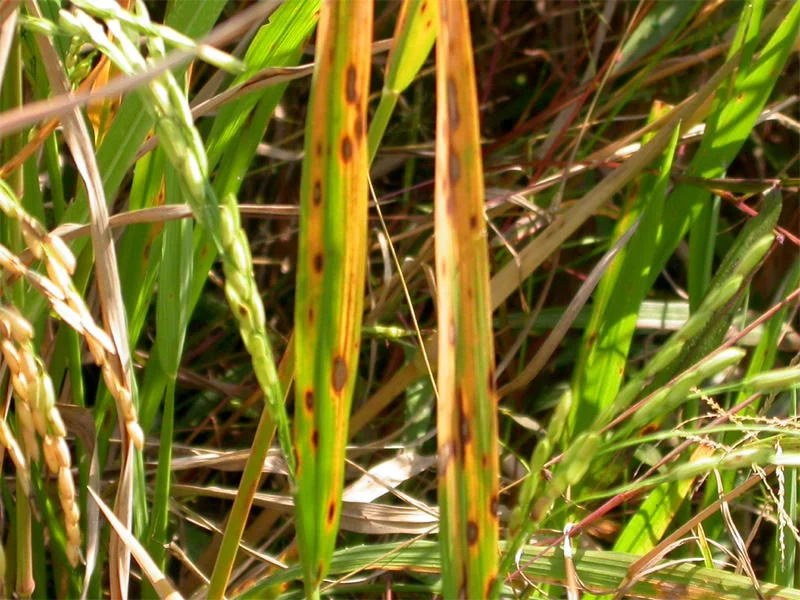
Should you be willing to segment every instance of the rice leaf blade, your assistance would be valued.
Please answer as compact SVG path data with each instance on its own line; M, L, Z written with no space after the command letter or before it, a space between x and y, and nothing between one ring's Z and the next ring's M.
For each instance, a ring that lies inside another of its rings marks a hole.
M467 2L443 0L439 5L440 26L436 54L437 112L435 202L437 297L439 337L437 385L438 389L437 414L439 465L440 545L442 556L443 593L445 597L495 597L498 562L498 441L487 236L484 215L484 193L477 96Z
M366 262L367 218L367 176L366 105L369 88L372 27L372 2L324 2L321 9L309 112L305 134L305 154L301 183L301 209L295 307L295 391L296 509L297 537L304 574L304 584L307 597L319 597L319 585L328 571L339 525L345 462L345 450L352 397L358 369Z

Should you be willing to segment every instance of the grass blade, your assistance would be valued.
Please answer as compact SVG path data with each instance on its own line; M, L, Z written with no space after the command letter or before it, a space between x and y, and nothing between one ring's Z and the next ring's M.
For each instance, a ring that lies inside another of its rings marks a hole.
M327 573L338 529L345 464L345 449L352 396L357 374L363 304L367 231L367 184L366 105L369 88L372 23L372 2L325 2L321 10L310 105L305 137L305 157L301 186L301 207L295 315L295 391L295 419L297 536L305 577L304 584L308 597L318 597L321 580Z
M393 45L389 55L380 101L369 127L368 140L370 162L373 161L389 120L400 95L411 83L428 56L435 40L438 21L436 0L403 0L395 28Z
M443 0L440 4L440 29L436 55L437 109L435 223L439 341L438 398L437 414L439 465L440 543L442 555L443 592L445 597L494 597L498 558L498 441L487 236L484 215L484 191L477 98L467 2Z
M658 174L643 173L629 194L622 218L618 221L614 236L616 240L642 214L642 220L637 231L627 246L623 248L604 276L594 295L590 320L584 332L584 339L573 382L573 402L569 416L568 433L581 432L589 425L596 415L612 402L621 384L641 302L647 291L642 277L629 277L630 273L648 273L651 267L655 240L659 239L665 197L672 165L672 158L677 147L679 129L675 128L672 139L657 163ZM651 121L658 119L668 111L668 107L658 104L651 110Z

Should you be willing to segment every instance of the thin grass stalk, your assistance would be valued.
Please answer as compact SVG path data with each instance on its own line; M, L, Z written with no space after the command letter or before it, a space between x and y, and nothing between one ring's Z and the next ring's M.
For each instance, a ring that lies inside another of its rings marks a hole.
M499 534L498 507L499 483L497 414L487 235L484 214L484 190L477 97L467 2L443 0L439 4L440 27L436 51L437 111L435 209L437 296L439 337L438 400L437 412L439 467L440 540L444 597L497 597L498 541Z
M306 596L319 597L319 585L327 573L338 532L345 464L345 452L353 391L358 372L367 249L367 183L368 167L366 125L370 74L373 7L371 2L323 2L318 29L315 66L305 140L305 156L301 184L301 209L295 309L295 379L296 517L297 539L305 577Z

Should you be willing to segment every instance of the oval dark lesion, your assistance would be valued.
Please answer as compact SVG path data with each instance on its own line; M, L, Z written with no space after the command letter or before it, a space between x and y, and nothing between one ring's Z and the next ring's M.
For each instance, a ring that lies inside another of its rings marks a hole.
M335 515L336 506L335 501L331 500L328 506L328 510L327 517L328 524L331 524L333 522Z
M348 368L345 360L340 354L334 359L332 377L332 383L334 391L338 394L342 392L346 383L348 375Z
M354 104L357 102L356 79L357 77L355 65L349 64L347 68L346 77L346 99L349 103Z
M451 150L449 155L448 166L450 184L455 187L460 179L460 160L457 154L452 150Z
M476 544L478 540L479 529L477 523L473 521L469 521L467 525L467 541L470 546L472 546Z
M318 180L316 180L313 185L312 200L313 205L317 207L321 205L322 199L321 182Z
M341 147L341 154L342 158L345 162L349 162L352 158L353 154L353 146L352 141L349 136L344 136L342 140Z
M454 130L458 128L460 124L460 116L458 108L457 86L453 78L451 76L447 81L447 95L448 117L451 130Z

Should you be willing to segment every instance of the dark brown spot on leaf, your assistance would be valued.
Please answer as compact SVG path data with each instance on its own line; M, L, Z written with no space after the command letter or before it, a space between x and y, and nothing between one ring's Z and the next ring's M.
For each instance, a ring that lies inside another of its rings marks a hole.
M333 520L334 520L336 507L335 503L332 499L328 506L327 519L328 525L332 524Z
M309 307L308 312L308 320L309 324L313 324L315 316L314 309L313 307Z
M314 206L320 206L321 202L322 202L321 183L319 180L316 180L313 185L312 202Z
M320 273L322 272L324 263L324 259L322 253L316 253L313 260L313 265L315 272Z
M451 131L458 129L460 122L460 117L458 107L457 88L454 80L451 76L447 81L447 93L448 115L449 123Z
M494 369L490 366L488 373L488 377L487 386L490 391L496 391L496 378Z
M427 0L425 1L423 1L420 6L420 13L424 13L427 11L428 5Z
M347 68L346 77L346 99L349 103L353 104L357 102L356 80L356 70L354 64L349 64Z
M319 432L316 428L312 432L311 439L311 443L312 447L315 451L318 449L319 439Z
M348 374L348 368L345 359L341 356L337 356L334 360L333 366L332 381L334 390L338 395L343 389L347 380Z
M458 182L460 178L460 162L459 158L455 152L451 150L448 163L449 165L449 178L450 184L454 187Z
M323 153L323 146L321 141L318 141L316 145L316 153L318 157L321 157Z
M470 227L473 231L477 230L478 226L478 220L477 215L473 214L471 214L469 219L469 223Z
M349 162L352 158L353 152L352 142L349 136L345 136L342 140L341 147L341 154L342 158L345 162Z
M312 389L306 389L304 396L304 400L305 406L309 412L313 411L314 407L314 394Z
M467 540L469 545L472 546L477 542L479 532L477 523L473 521L469 521L467 525Z
M465 450L470 441L471 432L468 419L463 411L464 410L460 410L459 428L460 442L463 450Z

